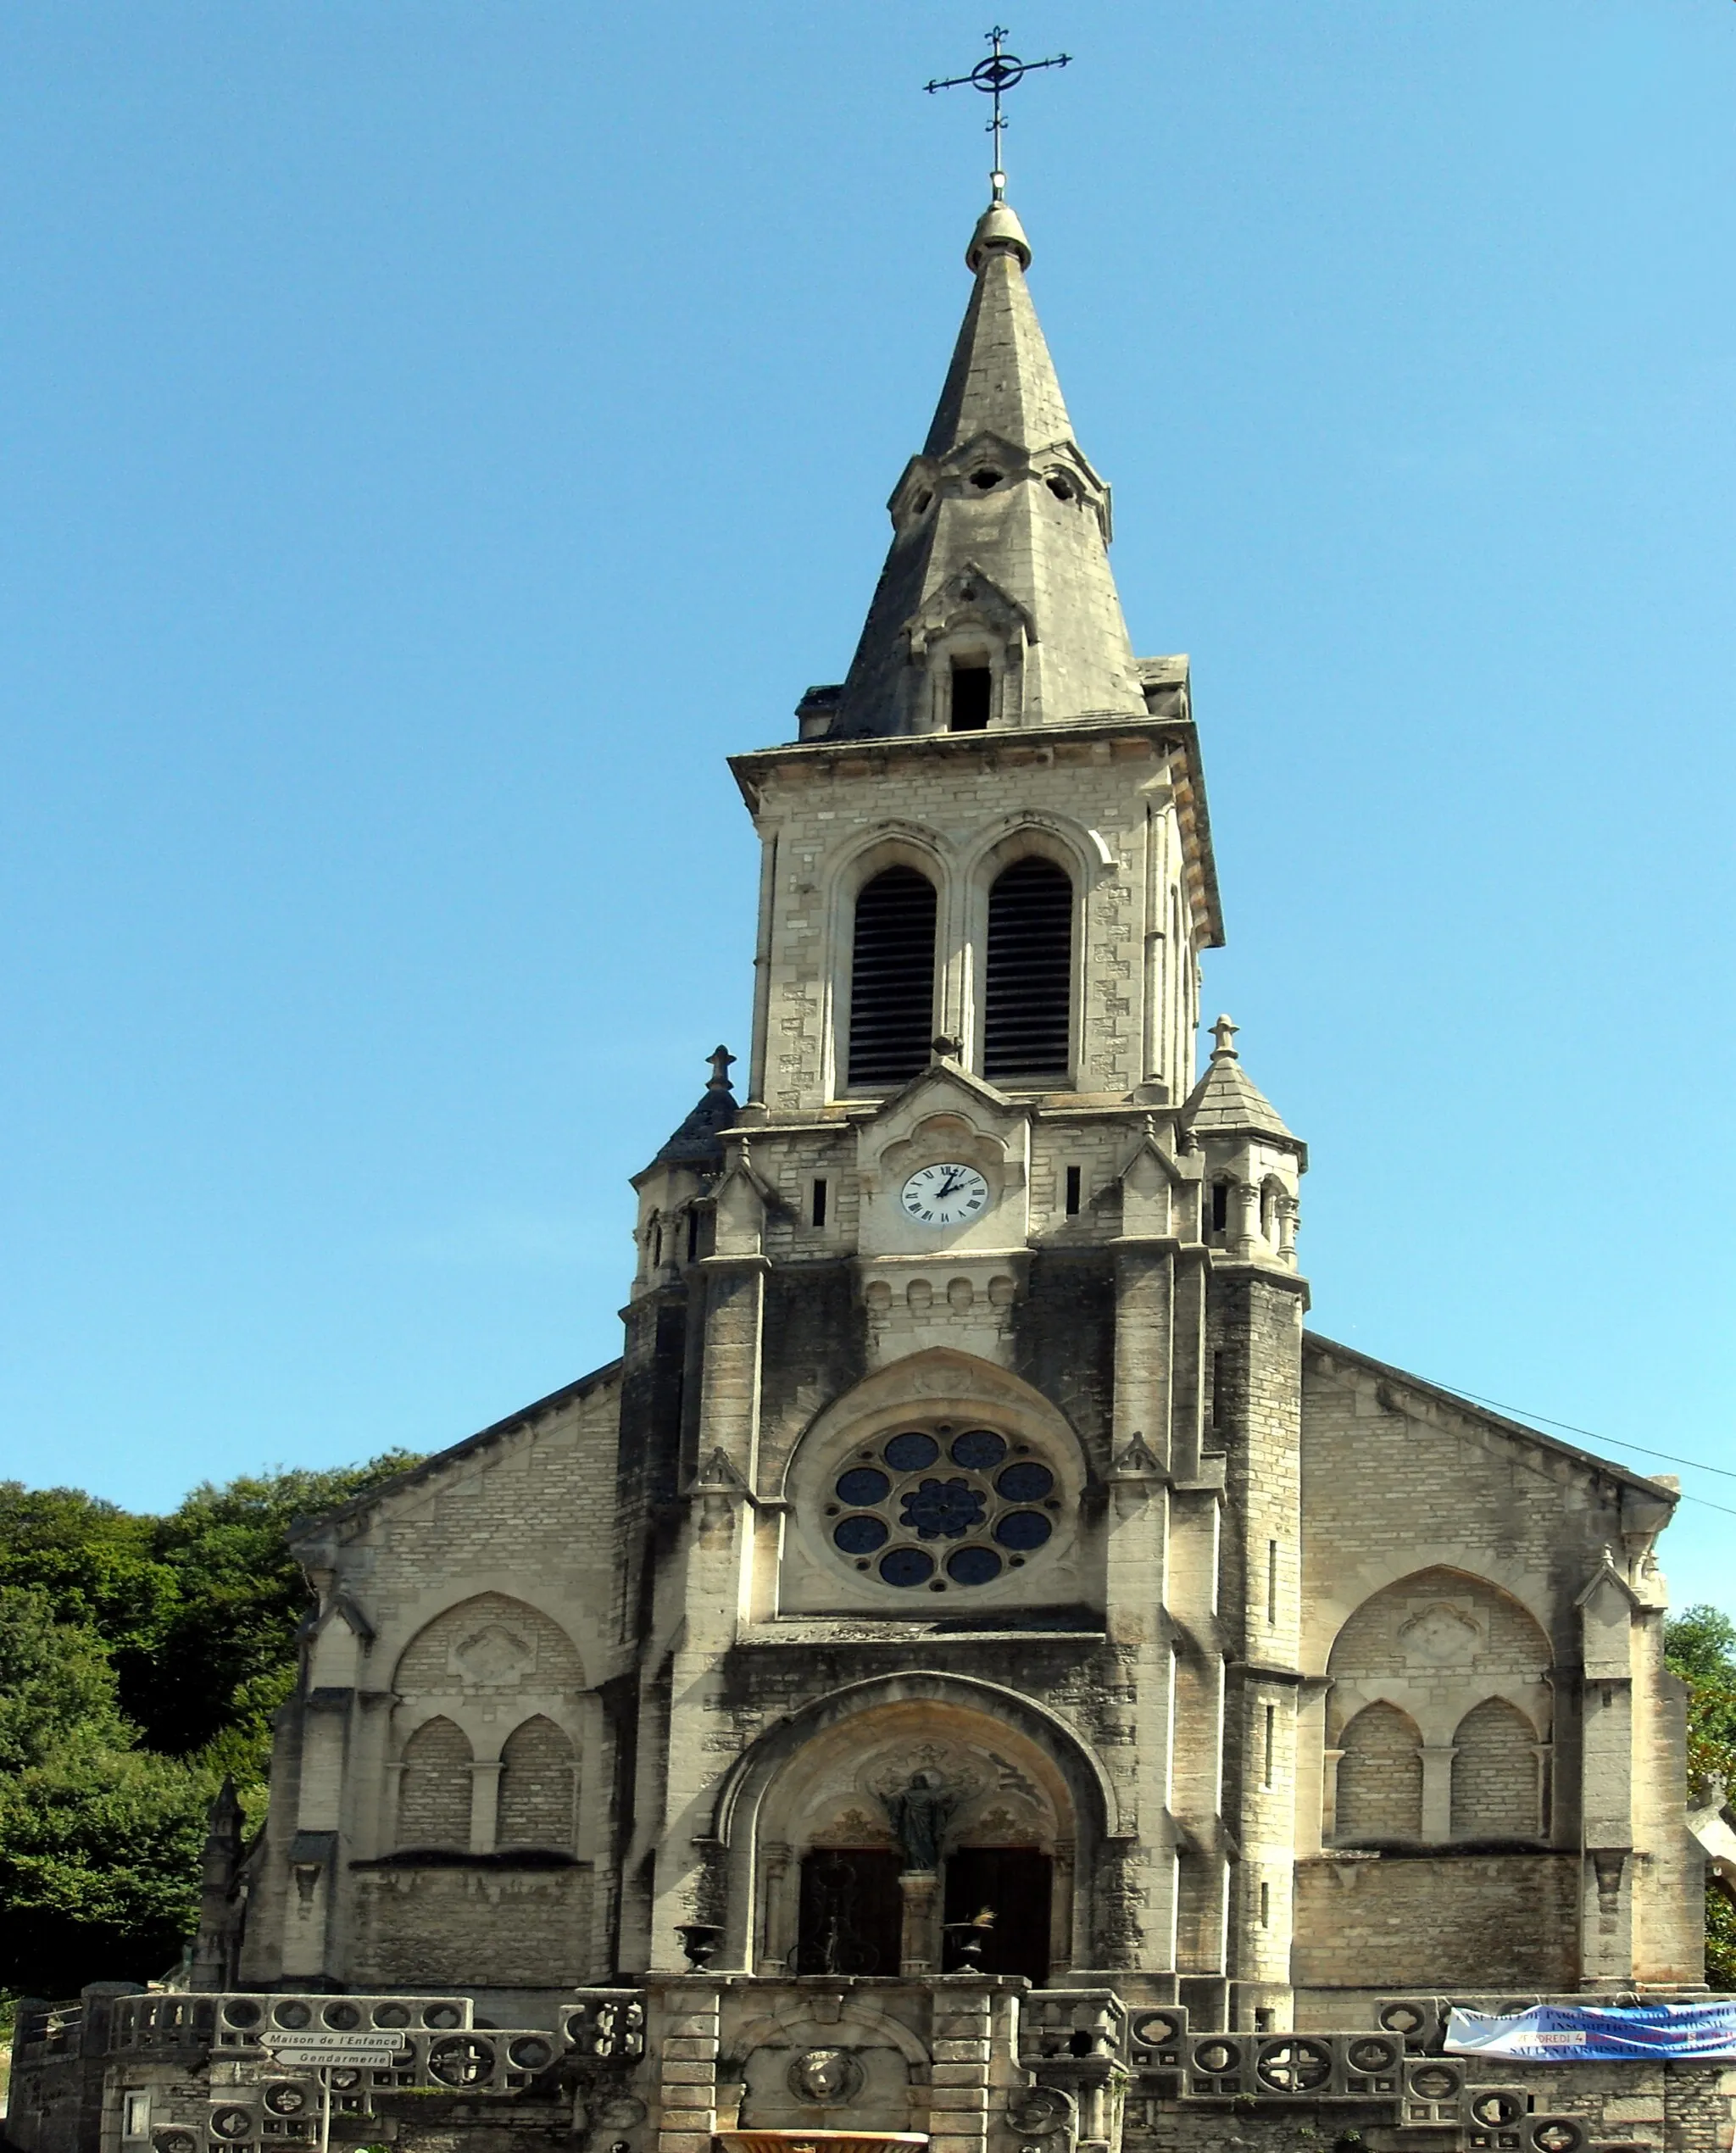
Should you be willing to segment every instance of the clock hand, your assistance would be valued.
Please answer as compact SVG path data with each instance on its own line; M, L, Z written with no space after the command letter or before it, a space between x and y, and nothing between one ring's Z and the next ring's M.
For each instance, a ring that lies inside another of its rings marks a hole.
M955 1170L936 1193L936 1201L945 1198L956 1188L961 1185L965 1177L963 1172Z

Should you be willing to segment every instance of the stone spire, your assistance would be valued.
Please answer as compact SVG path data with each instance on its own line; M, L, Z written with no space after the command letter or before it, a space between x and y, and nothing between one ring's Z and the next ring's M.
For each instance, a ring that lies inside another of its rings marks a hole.
M1109 490L1079 450L1025 279L1032 250L1013 210L997 202L979 219L965 258L976 281L925 447L907 468L888 503L896 533L843 691L814 691L804 708L804 735L852 736L1060 724L1096 716L1143 716L1146 706L1106 552L1110 530Z

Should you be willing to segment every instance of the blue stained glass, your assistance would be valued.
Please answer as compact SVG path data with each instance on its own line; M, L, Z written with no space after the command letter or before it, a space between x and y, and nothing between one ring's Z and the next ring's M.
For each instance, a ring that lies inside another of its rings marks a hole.
M992 1549L980 1545L971 1545L955 1550L948 1559L946 1567L949 1576L956 1583L965 1585L978 1585L991 1582L1002 1570L1001 1558Z
M832 1532L835 1544L842 1551L853 1555L869 1555L883 1545L888 1535L888 1527L882 1519L871 1516L854 1516L841 1521Z
M915 1529L924 1540L942 1538L960 1538L982 1522L986 1506L984 1495L961 1478L954 1477L944 1482L927 1478L904 1494L901 1523Z
M856 1467L847 1471L840 1476L836 1484L836 1493L843 1502L852 1506L867 1506L882 1502L890 1492L890 1482L884 1473L872 1467Z
M999 1464L1006 1453L1007 1444L1003 1438L991 1431L978 1429L966 1432L955 1438L950 1445L950 1455L954 1463L969 1469L986 1471Z
M1040 1511L1020 1510L1008 1513L999 1519L993 1528L993 1537L1002 1545L1011 1549L1029 1550L1040 1547L1051 1537L1053 1527L1050 1520Z
M879 1566L881 1577L893 1586L910 1587L923 1583L932 1576L934 1566L933 1559L921 1549L907 1547L895 1547L882 1558Z
M883 1455L887 1464L897 1472L919 1471L934 1463L939 1455L938 1444L930 1435L916 1432L906 1432L894 1436L886 1445Z
M999 1492L1007 1501L1021 1503L1038 1501L1048 1496L1054 1488L1054 1476L1045 1466L1033 1461L1021 1461L1010 1466L999 1475L995 1485Z

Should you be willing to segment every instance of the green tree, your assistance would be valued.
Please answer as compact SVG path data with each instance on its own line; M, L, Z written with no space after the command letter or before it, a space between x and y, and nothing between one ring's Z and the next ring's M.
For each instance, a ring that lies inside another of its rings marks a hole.
M117 1709L115 1677L100 1638L86 1628L57 1622L48 1594L14 1586L0 1587L0 1783L44 1761L71 1740L89 1737L123 1744L131 1738Z
M312 1604L308 1587L287 1543L287 1528L297 1517L321 1513L417 1461L414 1454L393 1450L359 1466L319 1471L280 1470L195 1488L172 1513L153 1522L152 1558L174 1581L174 1595L157 1643L147 1651L120 1644L116 1660L124 1708L138 1722L150 1746L166 1754L188 1755L242 1733L256 1749L269 1749L270 1716L287 1694L295 1661L297 1627Z
M136 1750L135 1733L117 1708L115 1676L101 1638L90 1627L54 1621L55 1604L47 1591L0 1586L0 1987L58 1994L103 1969L125 1979L163 1971L197 1904L198 1855L203 1811L214 1789L210 1771Z
M1702 1795L1717 1783L1736 1791L1736 1622L1709 1604L1691 1605L1666 1625L1665 1651L1669 1666L1689 1684L1688 1731L1688 1769L1690 1788ZM1707 1978L1714 1987L1736 1989L1736 1907L1717 1885L1708 1888L1706 1904Z
M416 1461L396 1451L364 1466L324 1472L276 1471L198 1488L166 1516L137 1516L71 1489L33 1491L0 1483L0 1989L64 1995L96 1978L149 1978L172 1964L196 1920L205 1811L226 1771L235 1774L248 1814L263 1813L273 1715L293 1687L298 1628L310 1597L284 1537L295 1516L321 1511Z
M51 1603L56 1621L93 1628L111 1648L131 1647L147 1653L157 1646L178 1594L175 1577L157 1559L153 1543L159 1520L131 1513L73 1488L30 1490L16 1481L0 1482L0 1587L16 1585L43 1594Z
M14 1992L67 1996L95 1978L148 1980L174 1964L196 1924L205 1815L217 1788L209 1770L81 1735L0 1785L0 1983Z

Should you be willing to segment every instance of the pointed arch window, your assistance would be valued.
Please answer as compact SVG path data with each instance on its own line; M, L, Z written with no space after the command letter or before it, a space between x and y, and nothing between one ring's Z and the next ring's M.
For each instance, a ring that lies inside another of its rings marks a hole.
M854 929L847 1081L853 1084L897 1083L919 1073L928 1064L933 1027L937 894L933 883L915 869L901 865L887 868L865 884L857 898Z
M983 1073L989 1078L1065 1076L1070 1068L1073 913L1073 885L1066 871L1048 859L1031 855L1006 868L993 882L989 895L986 965Z

